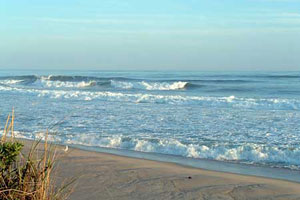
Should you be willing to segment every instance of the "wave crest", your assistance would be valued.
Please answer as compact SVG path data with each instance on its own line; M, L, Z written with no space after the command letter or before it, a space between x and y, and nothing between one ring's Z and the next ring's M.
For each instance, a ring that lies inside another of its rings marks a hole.
M130 89L153 90L178 90L185 89L192 84L185 81L149 81L145 80L141 81L134 79L123 78L119 77L101 78L86 76L58 76L50 75L48 76L39 76L41 77L33 76L26 76L4 77L0 78L0 84L11 86L13 85L20 84L26 85L30 84L35 87L44 88L80 88L96 86L101 87L110 87L118 89Z
M167 154L187 157L225 161L232 161L244 163L260 163L269 165L276 164L276 165L280 164L282 167L295 168L295 166L300 170L300 160L298 159L300 155L300 148L280 147L274 147L266 145L249 143L241 144L202 144L204 145L196 144L185 144L175 139L146 139L132 138L121 136L115 136L99 138L98 135L96 139L92 136L81 138L81 136L77 136L71 140L67 141L67 143L74 144L78 144L88 146L94 146L110 148L126 149L143 152L149 152Z
M140 82L131 82L117 81L113 81L112 79L111 84L112 86L116 88L127 89L136 89L155 90L178 90L187 88L188 82L183 82L181 81L169 83L167 82L148 82L144 81Z
M133 151L157 153L181 156L186 157L227 161L231 161L243 163L261 164L271 166L277 166L294 169L300 169L300 147L282 146L270 146L266 144L243 143L239 144L225 143L214 143L210 144L206 143L200 144L186 144L178 140L170 138L166 139L160 138L155 138L147 139L121 135L107 136L102 136L98 134L78 134L71 135L67 137L61 136L59 138L51 136L49 138L61 143L68 144L88 146L109 148L133 150ZM44 133L32 134L16 132L16 136L20 138L35 139L39 139L44 138Z
M34 84L42 87L55 88L80 88L91 87L97 85L97 82L95 81L90 81L72 82L54 81L44 80L46 79L42 79Z

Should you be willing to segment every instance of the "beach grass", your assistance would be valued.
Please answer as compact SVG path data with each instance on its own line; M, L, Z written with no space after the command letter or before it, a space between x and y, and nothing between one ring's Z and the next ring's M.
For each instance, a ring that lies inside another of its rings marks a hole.
M29 149L25 149L23 144L15 139L14 130L14 110L12 113L8 116L0 143L0 200L60 200L67 199L72 191L75 179L68 180L58 187L55 181L56 163L60 156L56 147L48 142L48 131L46 132L43 144L41 140L33 142Z

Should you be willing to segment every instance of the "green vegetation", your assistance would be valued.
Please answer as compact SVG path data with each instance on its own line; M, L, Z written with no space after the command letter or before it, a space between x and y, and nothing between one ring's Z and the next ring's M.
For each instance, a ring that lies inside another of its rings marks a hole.
M9 115L4 129L2 138L0 142L0 200L60 200L67 199L71 191L71 186L75 179L71 180L66 184L58 188L54 180L54 170L57 159L57 155L56 148L48 144L47 139L48 133L46 133L45 140L43 144L40 141L34 142L30 149L25 153L26 149L22 143L15 140L14 137L14 111L11 116Z

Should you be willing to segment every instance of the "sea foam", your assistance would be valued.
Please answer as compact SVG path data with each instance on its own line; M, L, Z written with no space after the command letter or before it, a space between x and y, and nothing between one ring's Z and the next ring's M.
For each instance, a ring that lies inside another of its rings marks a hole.
M247 143L234 145L235 144L213 144L209 145L189 144L185 144L175 139L170 138L166 139L147 140L135 138L130 138L123 136L106 137L102 138L90 135L82 137L78 136L66 142L70 144L77 144L89 146L93 146L124 149L145 152L150 152L175 155L187 157L218 160L223 161L232 161L248 163L263 163L269 165L281 163L281 167L295 168L295 166L300 166L300 147L291 148L288 146L277 147L260 144Z
M189 105L196 105L208 107L222 107L255 109L278 110L300 110L300 99L268 98L261 98L257 99L253 98L239 98L234 96L224 97L195 96L177 95L164 95L152 94L134 93L114 92L86 91L74 90L70 91L66 90L50 90L44 89L42 90L29 88L7 87L0 85L0 91L12 91L24 93L30 93L35 94L40 97L72 99L83 100L94 100L117 101L117 102L121 101L137 103L149 103L166 104Z
M187 157L260 164L281 167L300 169L299 125L300 95L299 73L235 73L173 72L96 72L64 72L60 75L37 75L11 76L11 74L21 74L26 72L1 72L0 81L0 100L3 113L8 113L14 106L17 114L16 123L16 133L17 137L36 139L44 137L43 133L39 132L53 123L62 121L49 136L51 141L59 143L131 150L135 151L168 154ZM5 121L6 115L0 115L1 121ZM40 73L35 71L30 74Z
M101 136L101 134L82 134L78 133L71 136L55 136L50 134L49 141L58 142L64 144L80 145L98 147L133 150L135 151L156 153L181 156L193 158L210 159L214 160L256 164L258 163L270 166L274 166L295 169L300 169L300 147L279 146L273 146L262 144L247 143L237 144L226 143L220 144L221 143L203 144L186 144L176 139L170 138L161 138L145 139L120 135L108 136ZM45 137L45 133L41 132L30 134L16 131L15 135L19 138L42 139Z
M111 84L112 86L117 88L128 89L136 89L155 90L176 90L185 89L188 83L189 82L181 82L183 81L174 82L168 83L170 82L148 82L144 81L140 82L135 82L113 81L112 79Z

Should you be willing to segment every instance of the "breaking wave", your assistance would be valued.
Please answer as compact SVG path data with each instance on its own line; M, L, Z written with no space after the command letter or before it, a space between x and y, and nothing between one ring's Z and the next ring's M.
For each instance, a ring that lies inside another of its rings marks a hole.
M39 85L43 87L52 88L79 88L92 87L97 85L97 82L95 81L90 81L72 82L54 81L50 81L42 79L42 80L36 82L35 85Z
M169 79L155 80L139 79L120 77L106 77L84 76L73 76L57 75L41 76L30 75L26 76L12 76L0 77L0 84L10 86L20 86L44 88L67 88L71 89L86 88L92 88L95 90L111 89L136 90L148 90L156 91L165 90L163 91L171 90L181 90L200 89L208 85L224 85L235 86L235 84L239 84L257 83L262 81L260 80L239 79L239 77L230 77L224 76L219 77L215 77L212 79L206 79L205 77L201 77L204 79L181 79L183 80ZM279 76L273 75L275 76L262 76L268 78L280 78L278 79L287 78L297 78L298 76L287 75L283 75ZM244 88L235 89L221 88L217 88L218 91L230 91L243 90ZM248 76L241 78L249 78ZM260 79L261 76L256 76Z
M131 79L119 77L106 78L102 78L81 76L55 76L52 75L48 76L43 76L39 77L35 76L30 76L8 77L2 77L0 80L0 84L9 86L16 85L28 85L30 82L32 86L43 88L74 88L97 87L95 86L102 87L110 87L118 89L126 89L126 90L130 89L151 90L177 90L186 89L190 86L193 87L197 87L197 85L187 82L183 81L167 81L169 82L163 81L142 81L135 79Z
M294 169L300 169L300 148L297 146L294 147L290 146L273 146L264 144L244 143L240 144L224 143L202 144L187 144L175 139L165 138L156 138L150 139L133 137L120 135L108 136L102 136L98 134L78 134L65 137L63 136L59 137L50 135L49 139L64 144L80 145L87 146L110 148L131 150L135 151L156 153L181 156L185 157L207 159L223 161L228 161L242 163L266 165L274 167L280 167ZM29 134L16 132L16 136L20 138L33 139L40 139L44 138L44 133L39 133Z
M29 139L36 139L43 134L36 132L52 123L53 118L62 119L67 115L74 112L70 118L59 125L57 134L49 135L55 137L55 141L65 144L70 144L131 150L175 155L187 157L271 165L272 166L300 169L299 127L300 96L299 74L286 72L276 73L260 73L256 74L248 73L207 73L150 73L146 72L140 73L119 73L83 72L93 76L70 76L66 75L34 76L0 76L0 93L4 112L10 110L13 103L21 117L18 136ZM2 115L2 122L6 118Z
M196 158L209 159L225 161L232 161L270 164L274 163L279 164L283 167L296 168L300 169L300 162L299 158L300 154L300 147L295 147L293 148L288 146L280 147L276 147L264 145L248 143L238 145L230 144L222 144L218 143L209 145L191 144L185 144L175 139L145 139L133 138L122 136L104 137L102 138L95 136L88 135L88 136L79 135L66 141L66 143L73 144L78 144L88 146L94 146L110 148L126 149L143 152L149 152L167 154Z
M178 90L187 88L187 87L189 83L181 81L168 83L169 82L148 82L144 81L140 82L127 82L115 81L111 81L112 86L117 88L128 89L136 89L155 90Z

